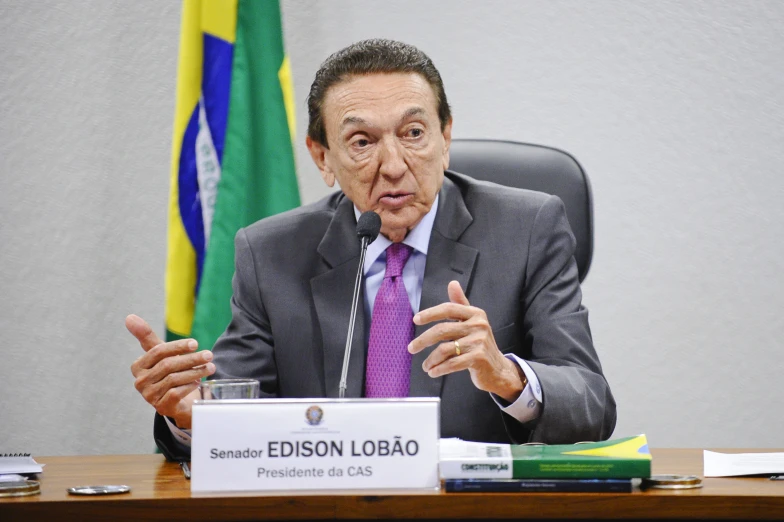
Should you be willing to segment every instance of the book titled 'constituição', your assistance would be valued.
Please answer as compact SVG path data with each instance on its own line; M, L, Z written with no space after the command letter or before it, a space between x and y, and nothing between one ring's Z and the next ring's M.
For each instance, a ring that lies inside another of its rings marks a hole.
M441 439L439 447L440 457L440 473L442 479L463 478L540 478L563 479L585 478L589 479L608 478L624 479L649 477L651 473L651 456L645 434L597 442L589 442L565 445L525 444L518 445L471 442L458 439Z

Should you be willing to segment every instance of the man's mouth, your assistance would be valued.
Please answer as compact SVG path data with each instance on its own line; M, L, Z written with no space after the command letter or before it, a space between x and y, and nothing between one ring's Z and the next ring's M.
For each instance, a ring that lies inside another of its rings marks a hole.
M379 202L383 207L390 208L400 208L404 206L410 202L414 198L413 194L409 193L389 193L383 195L379 198Z

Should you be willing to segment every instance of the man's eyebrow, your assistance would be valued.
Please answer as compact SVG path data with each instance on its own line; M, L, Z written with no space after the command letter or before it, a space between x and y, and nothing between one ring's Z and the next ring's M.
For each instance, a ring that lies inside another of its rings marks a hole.
M402 122L412 117L422 115L426 112L423 108L419 107L412 107L406 111L403 115L400 120Z
M348 116L342 120L341 125L341 130L346 127L350 125L363 125L372 126L367 120L356 116ZM399 120L401 123L406 120L415 116L419 116L425 114L426 111L420 107L412 107L407 110Z
M348 116L342 120L341 125L341 129L345 128L345 127L353 124L360 125L368 125L368 122L362 118L353 116Z

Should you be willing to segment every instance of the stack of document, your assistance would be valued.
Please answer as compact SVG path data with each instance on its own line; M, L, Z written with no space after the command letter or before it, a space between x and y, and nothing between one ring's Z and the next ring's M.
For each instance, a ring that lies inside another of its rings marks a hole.
M635 436L604 441L562 445L526 444L519 445L471 442L458 439L441 439L439 446L439 470L447 491L584 491L631 492L638 479L649 477L651 473L651 456L645 434Z
M704 450L704 477L720 477L739 476L784 474L784 453L722 453Z
M43 472L43 466L35 461L30 454L0 454L0 475L15 474L37 474Z

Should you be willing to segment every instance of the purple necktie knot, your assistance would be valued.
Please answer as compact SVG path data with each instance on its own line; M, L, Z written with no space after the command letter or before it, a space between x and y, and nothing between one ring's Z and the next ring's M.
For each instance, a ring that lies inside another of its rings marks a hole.
M403 268L411 255L413 248L402 243L394 243L386 249L387 256L386 265L385 278L392 277L397 277L401 275Z

